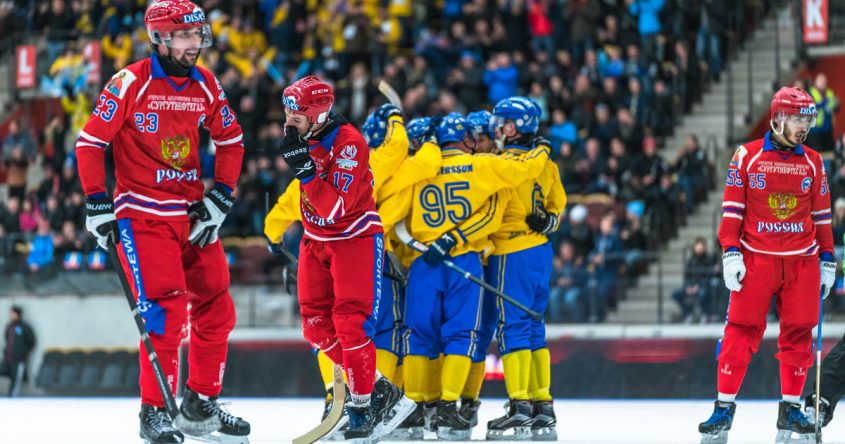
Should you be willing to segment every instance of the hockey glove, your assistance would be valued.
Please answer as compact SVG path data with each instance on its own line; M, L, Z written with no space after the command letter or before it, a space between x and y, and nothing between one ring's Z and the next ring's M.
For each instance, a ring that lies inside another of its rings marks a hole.
M284 245L283 241L276 243L272 242L269 238L267 238L268 246L268 250L274 255L278 257L281 262L281 266L288 266L291 262L290 257L284 249Z
M427 250L423 253L422 257L425 262L432 266L435 266L443 261L448 257L450 252L457 244L457 239L449 233L445 233L438 239L429 245Z
M723 265L723 274L726 287L732 291L739 291L743 288L741 283L746 273L746 269L743 258L742 253L738 251L729 251L724 253L722 261Z
M374 116L378 119L386 122L390 117L395 116L401 116L401 112L397 106L387 103L382 105L374 112Z
M826 299L828 296L835 283L836 271L836 263L834 262L822 260L820 263L821 291L822 298Z
M280 145L280 151L284 160L294 172L296 178L302 180L308 180L315 175L316 167L310 155L310 149L306 141L300 137L296 128L289 126L285 128L285 136Z
M542 234L547 235L557 230L559 222L559 220L557 216L546 211L541 208L535 208L534 212L526 217L526 222L531 230Z
M217 185L200 201L195 203L188 208L188 214L191 219L196 219L189 235L189 240L192 244L202 247L212 244L218 240L218 230L224 221L227 214L234 204L234 199L226 188L221 185Z
M118 238L118 229L114 212L114 207L112 199L107 197L101 198L87 198L85 203L86 209L86 228L96 239L98 244L103 250L108 251L109 240L116 245Z
M551 143L547 138L540 136L535 136L532 140L533 147L544 146L548 147L549 149L553 148Z

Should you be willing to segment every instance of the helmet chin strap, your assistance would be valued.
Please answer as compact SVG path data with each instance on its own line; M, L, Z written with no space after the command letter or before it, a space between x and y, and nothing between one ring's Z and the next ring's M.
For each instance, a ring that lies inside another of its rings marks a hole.
M785 135L785 122L781 120L779 127L781 128L776 128L774 121L770 119L770 125L772 132L770 139L772 146L779 150L784 151L792 151L797 145L790 142Z

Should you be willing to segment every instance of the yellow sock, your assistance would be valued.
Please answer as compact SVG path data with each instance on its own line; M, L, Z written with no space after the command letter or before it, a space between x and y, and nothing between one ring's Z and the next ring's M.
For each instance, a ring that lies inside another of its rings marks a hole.
M423 402L426 394L430 370L430 362L427 356L409 355L405 357L402 367L404 372L405 390L405 395L416 402Z
M444 359L441 354L438 358L429 360L429 373L424 398L425 402L430 402L439 400L441 396L441 379L443 359Z
M397 365L395 370L394 373L394 379L392 382L398 387L402 388L404 385L404 373L403 366L401 365Z
M398 360L398 356L387 350L376 349L376 367L378 371L395 385L395 379L396 367Z
M551 401L550 388L550 353L547 347L532 352L531 366L532 370L531 375L533 384L529 384L531 387L530 395L533 400L544 401Z
M321 376L323 380L326 391L332 388L334 379L333 374L334 370L334 362L330 359L321 351L319 351L317 357Z
M469 374L472 363L470 357L459 355L446 355L443 362L442 375L442 387L441 400L448 401L457 401L463 390Z
M486 362L471 363L470 371L463 389L461 396L463 398L476 400L479 398L480 392L484 379L486 371Z
M529 400L528 392L529 378L531 366L531 350L521 350L507 354L502 357L504 372L505 383L509 398L517 400Z

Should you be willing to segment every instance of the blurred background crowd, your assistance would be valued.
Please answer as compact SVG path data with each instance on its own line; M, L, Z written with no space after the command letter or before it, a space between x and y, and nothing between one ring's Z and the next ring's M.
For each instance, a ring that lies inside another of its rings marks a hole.
M328 0L202 0L214 33L214 45L201 53L201 64L216 73L242 126L247 150L236 203L220 235L229 238L261 236L267 194L272 203L293 179L285 164L272 151L283 134L280 92L291 80L314 73L335 84L335 110L359 125L383 99L375 86L383 78L401 93L406 118L487 109L504 97L519 94L532 98L542 107L541 134L549 138L570 201L560 229L553 237L556 254L549 313L551 322L601 322L654 258L653 251L672 238L715 183L712 152L717 142L687 137L676 160L669 162L663 155L665 141L680 120L713 84L723 81L723 67L734 42L742 42L773 0L686 0ZM16 35L44 35L47 42L38 56L46 61L38 75L38 95L60 99L63 112L39 127L15 120L0 147L7 197L0 200L0 267L3 273L21 273L46 279L60 270L102 270L107 259L84 229L83 196L77 175L73 144L105 80L124 66L149 55L149 43L143 26L144 0L0 1L0 43ZM673 293L685 320L714 321L723 297L717 247L711 238L695 240L682 287ZM92 82L85 42L97 41L103 53L97 82ZM206 137L201 153L204 178L213 178L214 148ZM837 201L834 225L839 248L845 228L845 200ZM831 186L845 194L845 168L841 162L831 168ZM14 47L0 44L0 55ZM286 240L296 242L295 231Z

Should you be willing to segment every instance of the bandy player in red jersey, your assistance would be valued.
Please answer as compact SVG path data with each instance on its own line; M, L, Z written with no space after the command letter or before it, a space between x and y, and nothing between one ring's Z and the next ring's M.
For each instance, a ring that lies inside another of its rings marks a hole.
M383 230L373 197L373 175L369 168L369 149L361 133L341 116L330 111L334 99L332 87L314 76L308 76L293 83L283 91L286 117L286 134L280 146L281 154L301 183L301 208L304 231L298 264L298 293L304 336L315 347L320 349L335 363L344 366L351 395L347 405L348 427L344 434L345 439L360 443L373 443L394 429L413 411L415 404L385 377L377 374L375 346L371 339L374 334L381 294L381 278L384 254Z
M105 250L110 242L117 242L125 273L131 282L141 314L172 391L178 376L178 349L190 323L189 358L190 370L177 424L171 424L147 354L140 354L141 392L140 435L148 444L182 443L184 433L197 436L211 434L230 443L246 443L251 425L221 409L217 401L225 370L228 336L235 323L235 310L229 291L229 271L217 233L234 201L232 193L240 172L244 150L242 133L219 82L208 70L195 66L201 48L211 46L212 35L203 10L187 0L153 2L146 11L145 23L153 48L152 55L117 72L105 87L90 118L79 135L76 146L81 182L86 194L87 228ZM205 195L200 175L198 126L207 128L216 147L215 187ZM104 161L105 147L113 145L116 181L114 197L106 194Z
M814 427L801 409L800 396L806 380L807 370L812 364L812 330L818 322L820 295L825 298L834 284L835 268L829 190L821 156L814 150L802 144L810 128L814 128L817 111L812 97L799 88L783 88L774 95L771 105L771 129L764 137L741 146L736 150L728 170L719 240L724 250L723 265L725 284L731 292L726 325L718 354L718 396L712 416L699 425L703 443L726 442L735 411L735 399L753 354L757 351L764 332L771 299L775 297L780 320L777 358L780 362L780 376L783 401L779 403L776 443L815 442Z

